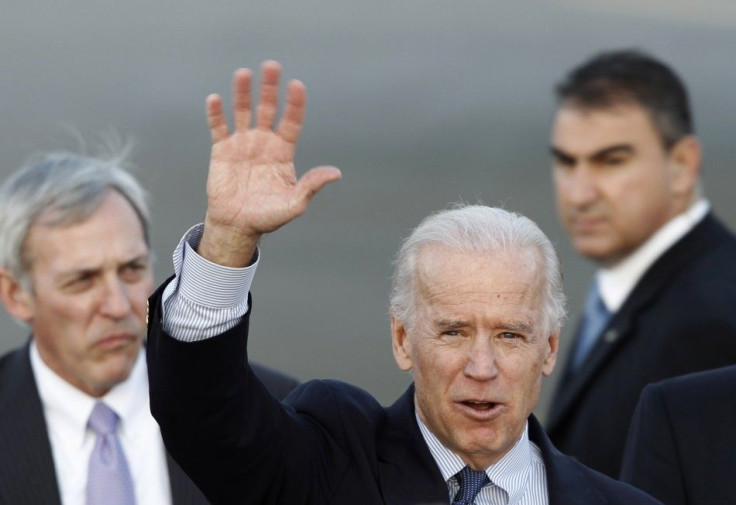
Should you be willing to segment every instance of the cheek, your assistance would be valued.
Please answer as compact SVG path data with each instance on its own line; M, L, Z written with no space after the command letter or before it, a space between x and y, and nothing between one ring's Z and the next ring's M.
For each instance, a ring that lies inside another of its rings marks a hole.
M56 299L52 297L46 298L38 305L41 309L38 313L38 317L34 323L44 326L52 330L61 327L83 327L87 325L92 317L94 300L90 297L68 297L64 296Z
M420 347L413 347L412 359L414 364L414 377L416 382L421 383L426 390L425 394L440 397L449 389L458 373L462 373L462 366L455 350L440 345L436 342L424 343Z

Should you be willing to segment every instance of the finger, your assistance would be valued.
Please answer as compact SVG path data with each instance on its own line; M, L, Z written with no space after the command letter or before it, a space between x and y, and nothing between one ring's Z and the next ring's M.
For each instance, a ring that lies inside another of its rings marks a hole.
M251 89L252 73L249 69L241 68L234 73L233 82L233 106L234 126L236 130L245 130L250 127L251 119Z
M277 112L278 102L278 85L281 69L280 63L270 60L263 63L261 67L261 82L259 102L257 110L257 117L256 126L260 129L272 129Z
M216 94L211 94L206 99L206 111L213 144L227 138L228 134L228 128L227 121L222 109L222 101L220 96Z
M279 124L277 132L283 139L292 144L296 144L302 128L306 107L306 89L303 83L297 80L292 80L288 86L286 98L286 103L283 116Z
M342 177L340 170L338 168L330 166L323 166L310 169L297 181L296 187L298 211L300 214L304 212L308 204L317 192L330 183L339 181Z

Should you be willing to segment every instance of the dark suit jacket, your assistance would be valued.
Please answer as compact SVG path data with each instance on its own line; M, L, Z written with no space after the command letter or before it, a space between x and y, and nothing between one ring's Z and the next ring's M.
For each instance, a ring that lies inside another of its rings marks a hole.
M614 314L602 336L577 373L564 375L552 403L546 426L551 439L560 450L579 459L584 464L611 476L618 476L627 431L638 397L646 384L679 375L736 363L736 239L713 215L709 215L667 251L648 269L618 312Z
M736 365L668 380L645 388L634 415L625 451L622 478L656 496L668 505L720 505L736 502L736 388Z
M267 394L244 363L249 315L245 316L238 326L215 338L195 343L184 343L175 340L161 331L160 290L150 300L151 312L147 355L152 413L160 424L167 448L214 504L413 505L449 504L448 489L416 423L412 387L391 407L385 408L366 392L347 384L335 381L312 381L299 387L281 404ZM545 464L551 505L648 504L657 502L635 489L591 471L558 452L551 444L537 421L530 417L530 437L541 449Z
M31 367L29 349L28 345L0 357L0 505L61 505L60 497L51 448L40 399ZM169 475L174 505L204 505L208 503L203 495L172 459L168 457ZM258 365L259 370L266 373L266 380L275 380L275 393L297 385L293 379Z

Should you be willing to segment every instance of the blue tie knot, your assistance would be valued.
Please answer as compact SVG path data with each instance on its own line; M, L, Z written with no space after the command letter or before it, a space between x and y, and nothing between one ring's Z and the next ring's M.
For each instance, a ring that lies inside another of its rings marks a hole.
M583 363L594 347L600 335L606 327L612 315L605 305L600 295L597 282L595 280L591 285L586 299L585 308L576 347L572 356L573 370L577 370Z
M454 476L459 483L460 487L451 505L472 505L477 495L484 486L490 482L490 480L485 472L472 470L469 466L466 466Z
M88 426L96 433L102 435L107 435L115 433L119 421L119 417L112 409L102 402L97 402L94 407L88 421Z

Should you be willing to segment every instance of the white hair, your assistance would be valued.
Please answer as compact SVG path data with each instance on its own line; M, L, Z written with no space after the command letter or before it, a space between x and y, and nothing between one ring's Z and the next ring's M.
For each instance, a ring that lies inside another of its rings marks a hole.
M535 223L524 216L501 209L480 205L458 204L448 209L438 212L424 219L413 231L401 246L395 263L390 301L390 310L393 317L410 327L415 323L417 263L423 248L429 245L439 245L461 253L489 254L529 251L535 260L535 267L543 282L541 295L543 331L547 335L558 333L565 319L565 298L562 287L562 277L559 259L551 242Z

